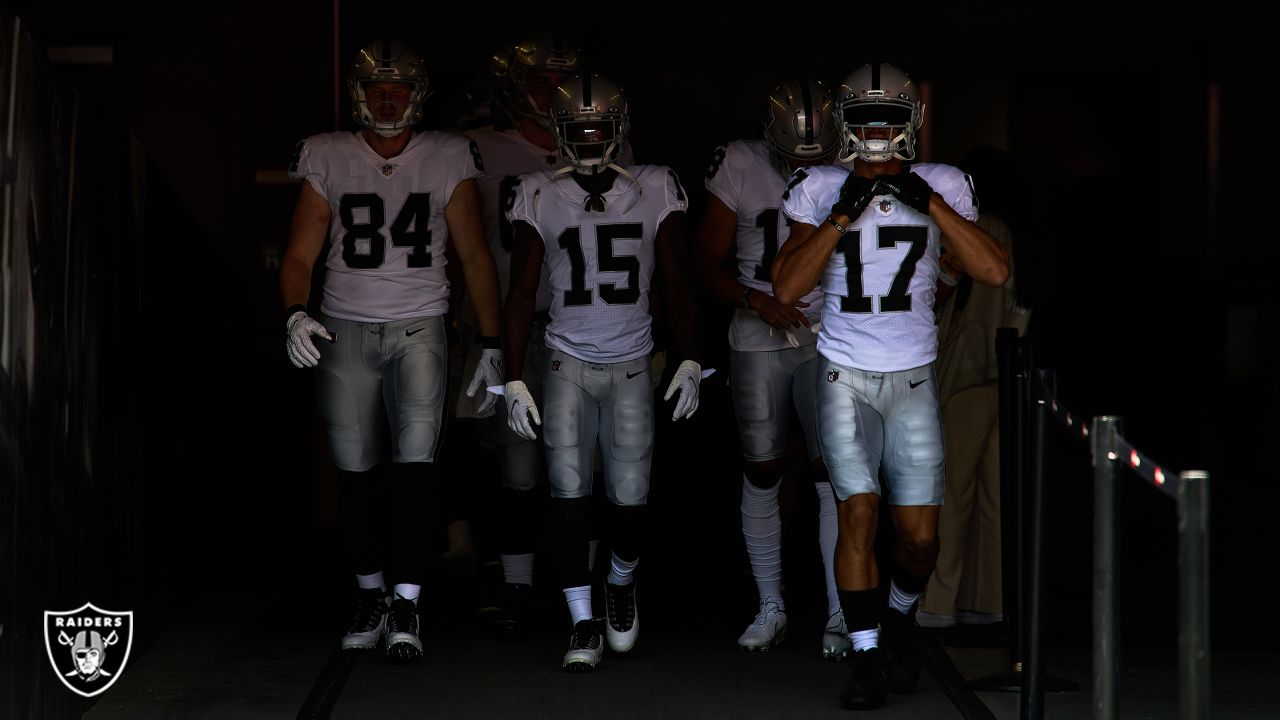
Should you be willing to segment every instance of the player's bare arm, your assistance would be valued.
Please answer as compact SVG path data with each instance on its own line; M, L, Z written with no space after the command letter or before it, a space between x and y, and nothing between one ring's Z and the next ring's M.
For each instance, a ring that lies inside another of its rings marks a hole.
M508 381L518 381L523 379L524 356L532 329L532 322L544 253L543 241L536 230L527 222L517 221L513 226L514 233L511 264L510 285L506 301L505 336L507 358L506 371Z
M313 268L322 251L327 235L331 212L328 201L307 182L303 182L300 196L293 215L289 237L281 265L281 291L284 308L307 304L310 294Z
M998 241L976 224L961 216L935 192L929 201L929 216L938 226L942 234L941 240L942 244L967 274L977 282L994 287L1002 286L1007 280L1009 275L1008 254Z
M665 299L670 326L683 359L699 361L699 350L697 340L693 296L686 276L687 254L682 224L684 212L673 212L666 217L659 227L655 240L655 247L659 270L662 274Z
M808 303L800 301L785 305L767 294L749 288L738 281L732 272L725 269L723 262L730 252L737 225L737 215L714 194L708 194L708 205L699 225L695 241L695 262L704 282L721 301L736 307L745 306L758 312L763 320L772 326L781 329L810 325L809 321L797 308L807 307Z
M841 232L829 223L825 223L818 227L802 222L794 222L787 240L772 263L771 270L773 280L774 296L779 303L792 305L819 284L824 269L841 236ZM846 216L832 217L844 227L853 221Z
M501 331L497 275L492 255L485 241L481 211L481 199L477 184L473 179L467 179L457 185L444 211L450 234L450 241L453 245L460 261L480 327L481 335L497 337Z

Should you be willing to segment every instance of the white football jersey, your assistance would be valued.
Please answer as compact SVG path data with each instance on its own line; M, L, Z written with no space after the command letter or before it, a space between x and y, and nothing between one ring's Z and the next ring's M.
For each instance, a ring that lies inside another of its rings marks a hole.
M840 240L824 271L822 325L818 339L818 351L829 360L857 369L886 372L915 368L933 362L937 353L937 329L932 308L938 272L941 230L928 218L889 195L877 196ZM795 221L818 226L825 222L850 169L844 167L830 166L798 170L783 206L785 213ZM923 178L961 216L972 221L978 217L971 181L959 168L940 164L917 164L909 170Z
M788 179L781 175L771 161L768 149L763 141L736 141L718 147L707 170L705 187L737 215L736 239L739 283L773 296L770 266L789 233L790 221L782 211L782 197L787 188ZM762 321L755 312L735 312L729 331L729 345L733 350L746 351L776 350L791 347L786 334ZM815 323L820 315L821 289L816 288L801 299L811 305L802 311ZM798 328L791 334L800 344L811 344L817 337L806 329Z
M488 127L466 132L467 136L476 143L483 161L483 171L478 181L482 199L486 238L496 263L499 282L500 301L504 303L509 289L512 239L512 227L505 214L512 206L520 175L539 171L560 169L567 164L557 149L548 150L532 143L514 129L502 131ZM535 311L545 311L550 309L550 285L544 272L535 301ZM619 162L624 168L631 163L630 145L625 143Z
M328 316L360 322L383 322L444 314L448 309L445 244L449 234L443 212L459 182L480 175L480 159L475 147L466 137L440 132L415 133L402 153L386 160L372 150L359 133L337 132L312 136L300 143L289 171L292 177L307 180L329 203L331 211L329 250L322 311Z
M552 172L544 171L522 175L508 219L512 222L523 221L535 228L544 242L544 262L552 290L551 321L546 330L546 346L588 362L617 363L648 355L653 348L649 299L658 227L670 213L687 210L687 198L674 172L666 167L641 165L627 168L636 181L618 175L611 189L604 194L605 212L589 212L584 209L588 195L568 174L551 179Z

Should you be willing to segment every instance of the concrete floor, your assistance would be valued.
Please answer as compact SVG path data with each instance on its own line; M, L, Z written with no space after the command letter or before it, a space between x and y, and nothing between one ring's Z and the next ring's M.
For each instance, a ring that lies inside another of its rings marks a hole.
M410 666L391 664L379 653L334 653L338 635L322 626L333 624L328 604L273 602L255 608L252 598L224 596L193 608L146 652L131 662L121 680L83 716L88 720L142 720L324 718L357 720L365 718L595 718L706 717L711 718L848 717L837 702L848 668L819 658L820 617L794 615L785 644L766 655L739 652L734 641L738 618L710 617L673 623L659 611L643 629L641 642L629 657L609 657L594 676L561 673L557 665L566 637L554 607L545 610L542 625L529 639L514 643L490 639L480 620L443 607L425 632L425 659ZM1280 711L1280 659L1274 654L1219 653L1214 655L1212 717L1216 720L1275 718ZM1120 707L1123 718L1176 718L1175 655L1135 650L1124 655ZM1049 648L1048 672L1079 683L1080 691L1046 695L1046 716L1058 720L1091 718L1088 648ZM1008 653L992 634L951 632L923 642L939 642L961 677L970 680L1004 670ZM916 694L891 697L875 718L965 718L931 672L925 672ZM981 692L974 696L985 706L967 717L1018 718L1018 694Z

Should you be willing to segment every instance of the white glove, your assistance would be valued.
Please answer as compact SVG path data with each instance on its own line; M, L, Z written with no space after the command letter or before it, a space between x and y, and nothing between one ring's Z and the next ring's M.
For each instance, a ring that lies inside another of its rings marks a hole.
M541 425L541 419L536 405L525 383L521 381L512 381L505 384L504 393L507 404L509 426L516 434L528 440L536 440L537 436L530 421L530 415L534 424Z
M698 406L700 382L702 377L701 366L697 362L690 360L685 360L678 367L664 395L664 400L670 400L677 390L681 392L672 417L673 421L682 418L691 418L696 411Z
M473 377L466 391L466 396L472 398L478 390L484 392L484 399L475 407L476 417L482 418L491 416L494 412L494 408L498 395L488 392L487 387L501 384L504 373L504 365L502 351L498 349L483 349L477 363Z
M320 358L320 353L311 340L311 335L317 335L333 342L334 338L328 330L318 322L308 316L307 312L299 310L289 317L286 324L286 348L289 358L295 366L300 368L316 366Z

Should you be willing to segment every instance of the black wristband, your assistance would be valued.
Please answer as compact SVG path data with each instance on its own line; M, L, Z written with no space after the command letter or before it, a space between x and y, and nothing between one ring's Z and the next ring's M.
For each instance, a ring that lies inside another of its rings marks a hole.
M287 324L289 319L297 312L301 311L302 312L307 313L307 306L300 304L294 304L285 310L284 315L285 324Z
M493 336L480 336L479 340L482 349L501 349L501 343L500 338Z

